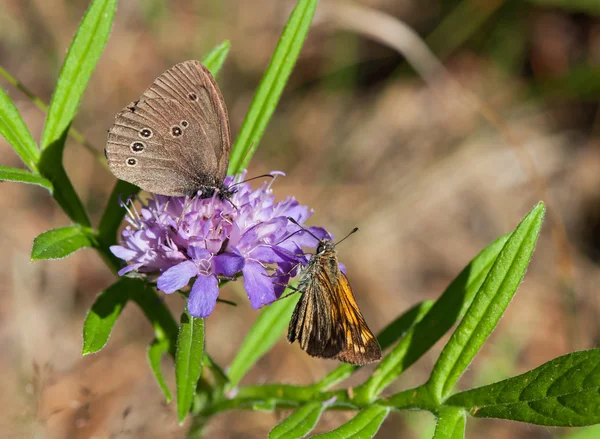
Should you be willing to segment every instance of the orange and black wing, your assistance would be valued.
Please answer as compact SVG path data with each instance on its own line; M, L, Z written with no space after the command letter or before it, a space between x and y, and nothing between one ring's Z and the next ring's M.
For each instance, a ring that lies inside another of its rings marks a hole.
M294 311L288 332L288 340L292 342L298 340L302 349L312 356L324 358L334 358L348 363L361 365L377 361L381 358L381 350L377 341L364 320L352 293L350 285L345 275L338 270L336 260L335 269L327 269L331 264L316 264L308 270L301 284L302 295Z
M336 355L337 359L348 363L360 365L375 362L380 360L382 355L380 345L366 323L354 298L348 279L344 274L340 272L336 298L342 316L341 323L344 329L344 335L346 340L344 349Z

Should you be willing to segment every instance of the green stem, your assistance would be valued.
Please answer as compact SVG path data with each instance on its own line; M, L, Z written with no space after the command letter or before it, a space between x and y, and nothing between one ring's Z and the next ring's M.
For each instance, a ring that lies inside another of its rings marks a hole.
M283 409L296 408L309 402L320 401L325 401L335 398L335 401L327 408L341 410L357 410L363 407L353 403L345 389L343 390L328 392L320 392L314 388L285 385L255 385L240 388L235 396L229 399L226 397L204 408L198 415L202 417L207 418L224 411L236 409L251 409L257 405L272 405L274 409Z
M437 404L430 394L426 386L424 385L418 387L402 391L386 398L381 398L375 401L374 404L392 407L397 410L414 409L419 409L434 412L439 409L439 404Z
M324 392L313 386L269 385L257 385L238 388L238 392L231 398L224 397L205 407L198 413L194 422L199 427L205 425L207 419L221 412L237 409L252 409L257 406L270 406L276 409L290 409L297 408L310 402L334 400L327 408L327 410L349 410L356 411L374 404L389 407L395 410L420 409L435 412L441 407L434 402L426 387L422 386L400 392L388 398L381 398L372 403L351 399L351 391L346 389Z

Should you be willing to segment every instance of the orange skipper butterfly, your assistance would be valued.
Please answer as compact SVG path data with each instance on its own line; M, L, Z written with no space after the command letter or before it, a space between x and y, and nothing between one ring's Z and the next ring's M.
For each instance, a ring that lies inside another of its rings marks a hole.
M291 344L298 339L301 348L311 356L338 360L355 365L362 365L380 360L382 355L380 345L366 323L355 300L350 284L346 276L339 268L335 243L327 239L320 240L313 235L319 242L316 252L311 258L301 274L298 286L295 290L301 294L288 328L288 340ZM288 219L312 235L312 233L298 224L293 218ZM355 228L339 243L359 229Z

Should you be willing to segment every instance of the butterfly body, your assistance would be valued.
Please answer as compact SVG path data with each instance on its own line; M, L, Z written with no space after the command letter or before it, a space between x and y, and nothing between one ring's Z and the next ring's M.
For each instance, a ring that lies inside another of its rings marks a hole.
M302 273L297 290L302 294L292 316L288 331L288 340L291 344L298 339L300 347L312 356L323 358L331 358L353 364L361 365L377 361L381 358L381 348L366 323L355 300L348 280L339 268L335 245L332 241L325 239L320 241L316 253L312 256Z
M232 193L223 183L227 171L231 146L229 120L224 100L216 82L206 67L198 61L186 61L176 65L159 76L137 101L131 102L115 116L115 122L109 131L105 153L111 171L119 178L134 184L147 191L170 196L192 196L201 191L201 197L212 196L216 190L222 198L228 198Z

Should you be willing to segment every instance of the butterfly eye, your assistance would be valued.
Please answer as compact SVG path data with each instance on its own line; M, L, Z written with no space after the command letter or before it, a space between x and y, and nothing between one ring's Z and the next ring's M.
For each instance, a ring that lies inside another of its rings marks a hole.
M195 101L199 98L198 97L195 93L189 93L188 96L190 100Z
M152 137L153 135L153 133L151 129L149 128L144 128L138 132L140 137L148 139Z
M136 166L137 162L138 161L134 158L128 158L126 161L126 165L130 167Z
M141 153L145 149L145 145L143 142L135 141L137 142L133 142L130 147L131 151L135 153Z
M189 122L185 120L182 120L180 123L180 124L183 128L187 128L189 126Z
M182 131L181 127L180 127L176 125L171 128L172 136L174 137L178 137L182 135Z

